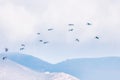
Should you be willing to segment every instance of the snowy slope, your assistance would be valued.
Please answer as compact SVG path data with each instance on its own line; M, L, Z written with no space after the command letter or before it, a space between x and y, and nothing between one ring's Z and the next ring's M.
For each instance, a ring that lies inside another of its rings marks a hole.
M120 80L120 58L118 57L107 57L103 58L96 58L76 59L67 60L63 62L59 63L55 65L53 71L57 71L58 72L62 71L66 73L70 74L81 79L82 80Z
M42 75L39 76L41 77L38 77L38 74L26 68L14 63L15 62L12 62L8 60L3 60L5 61L1 60L0 61L0 80L35 80L33 79L38 80L44 80L44 76Z
M58 73L50 73L48 74L47 72L46 76L47 76L46 80L81 80L79 79L78 79L72 76L62 72Z
M87 79L92 80L120 80L120 75L119 77L120 71L120 58L118 57L112 57L96 58L91 58L75 59L67 60L57 64L50 64L46 62L39 59L35 59L37 58L32 56L20 54L10 54L8 55L7 53L7 57L11 60L16 62L33 70L38 71L43 71L47 72L45 71L52 72L63 72L69 74L78 78L82 80L89 80Z
M0 53L1 56L5 56L4 55L8 57L6 58L10 58L9 59L22 65L30 68L31 69L42 72L46 71L50 70L48 69L53 65L49 63L39 59L33 56L19 53L3 53L1 55Z
M8 59L2 60L0 57L0 80L80 80L76 78L67 74L63 73L44 73L46 72L42 73L44 72L39 73L31 70L25 67L23 67L23 66L11 61Z

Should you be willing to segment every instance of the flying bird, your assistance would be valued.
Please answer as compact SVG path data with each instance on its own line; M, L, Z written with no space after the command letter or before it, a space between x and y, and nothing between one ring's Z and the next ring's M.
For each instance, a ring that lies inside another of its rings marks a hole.
M99 37L97 36L94 38L99 39Z
M69 29L69 31L73 31L75 29Z
M8 52L8 48L5 48L5 52Z
M43 42L43 44L47 44L49 42L47 41L45 42Z
M21 46L25 47L25 44L21 44Z
M48 31L52 31L53 29L54 28L49 28Z
M8 57L4 57L2 59L4 60Z
M20 52L22 50L24 50L24 48L20 48Z
M79 42L79 39L77 37L76 41Z
M38 40L41 42L43 42L43 40Z
M92 24L88 22L87 25L92 25Z
M39 31L37 34L38 35L40 35Z
M74 26L74 24L67 24L70 26Z

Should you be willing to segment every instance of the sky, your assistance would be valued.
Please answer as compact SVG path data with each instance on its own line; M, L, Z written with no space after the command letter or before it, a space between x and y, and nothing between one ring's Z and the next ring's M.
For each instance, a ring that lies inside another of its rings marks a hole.
M119 38L120 32L120 15L119 17L120 11L120 1L118 0L0 0L0 52L4 52L4 48L8 48L10 53L11 52L18 52L26 54L32 55L48 62L52 63L56 63L65 60L75 58L86 58L101 57L116 56L120 56L120 36ZM25 44L26 45L24 50L20 51L19 49L21 48L21 44ZM44 44L41 42L39 42L39 40L48 41L48 44ZM48 31L49 27L50 28L54 29L52 31ZM86 25L89 21L92 25ZM95 39L95 35L99 37L99 39ZM74 26L70 26L67 24L74 24ZM79 42L75 41L75 39L79 39ZM69 29L74 29L74 30L70 32ZM40 35L36 35L39 31Z

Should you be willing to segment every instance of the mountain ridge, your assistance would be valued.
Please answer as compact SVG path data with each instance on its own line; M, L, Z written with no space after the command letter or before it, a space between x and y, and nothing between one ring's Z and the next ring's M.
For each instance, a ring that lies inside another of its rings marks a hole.
M63 73L53 73L39 72L34 71L24 66L12 61L8 59L2 60L1 58L0 63L0 80L80 80L78 79L73 76L62 72Z
M41 64L39 65L33 65L32 63L33 67L29 66L29 65L27 66L23 64L21 64L27 67L39 72L41 71L46 72L63 72L69 74L78 78L82 80L86 80L90 79L91 80L97 80L102 79L104 80L104 78L107 79L111 80L116 79L120 79L120 77L117 75L120 74L120 57L104 57L102 58L83 58L77 59L79 58L75 59L69 59L56 64L52 64L48 63L47 64L46 66L46 62L40 59L37 59L37 64ZM20 58L19 60L17 57L14 56L18 55L17 53L16 55L12 56L11 57L7 56L8 58L14 61L15 60L16 60L17 63L19 63L19 61L24 60L25 63L26 64L32 64L26 61L28 61L26 57L29 57L30 62L32 59L34 64L34 58L37 58L35 57L30 57L25 54L24 55L24 59L22 57L21 59L21 54L19 54L19 56ZM16 59L12 59L12 58L16 58ZM42 61L42 63L38 63L40 62ZM36 68L37 66L37 70Z

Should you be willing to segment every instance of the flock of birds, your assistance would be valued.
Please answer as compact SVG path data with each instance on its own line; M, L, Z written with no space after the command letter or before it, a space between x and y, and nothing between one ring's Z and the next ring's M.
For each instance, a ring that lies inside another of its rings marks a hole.
M39 40L39 42L43 42L43 44L46 44L50 42L46 41L44 42L43 40ZM74 31L74 30L75 29L71 28L67 31L71 32ZM49 28L48 31L50 31L55 30L53 28ZM79 42L80 41L77 37L75 40L75 41ZM74 26L74 24L68 24L68 26ZM97 36L95 36L95 39L99 39L99 37ZM92 24L88 22L87 25L92 25ZM37 34L38 35L40 35L39 31Z
M19 50L21 51L24 50L26 45L25 44L21 44L21 46ZM44 44L50 43L48 41L40 40L38 41ZM71 32L75 29L71 28L67 31ZM53 31L54 29L53 28L49 28L48 31ZM78 42L81 41L77 38L74 40ZM88 22L89 23L85 24L89 26L92 25L92 24ZM74 24L68 24L68 26L74 26ZM99 36L95 36L95 39L99 39ZM8 52L8 48L5 48L5 52ZM8 57L4 57L2 59L4 60ZM38 32L37 35L38 35L42 34Z
M43 44L47 44L49 42L47 41L39 40L39 42L43 42ZM49 31L54 30L52 28L50 29L47 30ZM40 33L37 33L37 35L40 35Z

